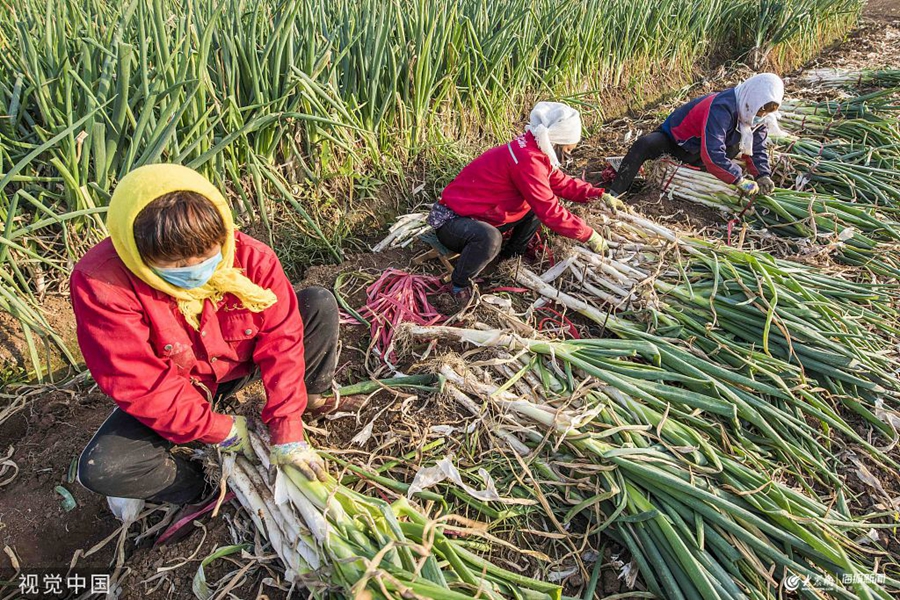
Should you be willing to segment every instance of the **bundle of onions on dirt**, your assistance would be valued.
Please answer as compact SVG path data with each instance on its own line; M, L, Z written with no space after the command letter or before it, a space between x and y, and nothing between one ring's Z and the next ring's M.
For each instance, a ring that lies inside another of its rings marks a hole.
M836 255L843 263L865 267L884 277L900 277L900 251L896 246L900 239L900 222L884 214L875 207L827 194L778 188L770 194L750 197L739 194L734 187L724 183L710 174L690 167L664 162L654 177L663 183L665 191L675 196L757 222L767 227L769 232L783 237L807 240L815 244L832 245Z
M895 87L900 86L900 69L870 69L852 70L825 68L806 71L801 78L806 82L824 87L845 87L856 88L868 86L889 87Z
M655 361L675 378L715 391L716 398L728 399L724 414L735 414L758 426L783 460L828 479L831 459L813 422L840 432L862 445L877 460L893 461L856 433L834 407L836 402L863 418L889 441L895 437L891 423L900 417L900 388L894 375L900 367L892 349L898 330L895 317L897 293L878 285L869 285L830 276L811 266L776 259L761 252L745 251L682 236L640 217L620 212L614 240L630 229L636 232L633 248L655 237L666 241L675 248L645 243L638 254L644 258L644 269L665 262L664 252L681 257L646 281L641 296L652 300L625 312L611 312L619 307L578 272L538 276L522 266L515 272L517 282L572 312L580 314L623 340L653 344L660 352ZM797 410L812 421L797 418Z
M372 598L429 598L445 600L487 599L560 600L560 586L510 572L468 550L460 541L444 535L444 523L449 519L432 520L414 507L402 496L392 504L363 495L343 486L329 476L326 482L309 481L294 467L274 467L268 462L269 446L262 434L251 432L253 461L241 455L228 455L223 460L223 474L260 533L269 541L286 567L286 579L306 586L315 597Z

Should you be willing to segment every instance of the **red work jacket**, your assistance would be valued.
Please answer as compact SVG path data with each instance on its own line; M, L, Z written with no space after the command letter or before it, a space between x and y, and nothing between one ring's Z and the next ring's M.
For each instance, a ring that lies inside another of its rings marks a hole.
M76 265L71 277L71 299L76 318L78 341L87 366L101 390L112 398L120 408L175 444L193 441L216 444L226 438L232 425L232 417L214 412L210 401L219 384L246 376L258 368L268 397L261 418L269 427L273 443L295 442L303 439L301 416L307 405L302 323L294 291L272 249L249 236L235 232L235 267L242 268L249 280L276 293L277 303L257 314L247 310L235 296L227 293L217 307L207 299L197 331L187 324L173 298L149 286L132 273L119 258L109 238L96 245Z
M531 211L549 228L560 235L585 242L594 231L581 219L567 210L559 201L558 197L577 202L587 202L590 198L601 197L605 189L595 187L584 181L567 176L558 169L552 169L549 158L541 151L531 133L527 132L508 143L489 150L467 165L453 181L443 190L441 202L460 216L469 217L497 226L518 221Z

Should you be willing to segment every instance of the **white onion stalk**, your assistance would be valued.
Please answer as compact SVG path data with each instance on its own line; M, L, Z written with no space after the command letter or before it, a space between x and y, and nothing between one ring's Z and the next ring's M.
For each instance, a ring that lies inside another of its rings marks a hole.
M274 479L267 469L269 450L264 434L251 433L250 446L261 464L255 465L243 456L228 455L224 458L223 470L238 500L246 509L259 532L265 537L284 564L287 580L311 583L317 578L344 597L359 597L365 587L368 593L438 600L467 600L479 597L485 600L509 600L520 597L515 591L522 587L528 600L560 600L560 586L534 580L505 570L472 553L442 533L442 525L433 523L401 497L394 505L356 493L330 477L324 482L307 480L294 466L278 466Z
M410 213L398 217L397 221L391 227L387 236L372 248L372 252L380 252L388 248L405 247L409 244L417 237L426 231L431 227L426 223L427 213Z

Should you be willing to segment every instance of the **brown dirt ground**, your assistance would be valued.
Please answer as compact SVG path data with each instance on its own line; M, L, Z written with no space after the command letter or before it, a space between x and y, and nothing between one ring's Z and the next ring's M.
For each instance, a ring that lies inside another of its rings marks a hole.
M24 567L66 567L77 550L87 550L114 532L119 524L109 513L103 499L66 480L71 463L112 408L110 401L94 389L48 390L0 425L0 451L12 445L20 474L0 491L0 546L9 546ZM324 422L311 435L318 445L339 449L342 457L363 464L378 464L386 458L414 451L427 437L429 427L435 423L458 424L463 418L456 406L441 398L381 391L373 396L358 418L346 417ZM233 530L241 528L242 516L227 505L218 519L206 519L207 536L196 533L179 544L163 549L128 545L127 575L123 580L123 599L191 598L190 583L200 560L218 546L235 543ZM642 111L643 118L625 117L607 123L575 154L575 173L597 182L606 156L622 155L634 137L655 127L670 108L691 96L711 91L740 76L715 73ZM877 64L900 65L900 1L872 0L866 14L872 20L841 45L824 53L811 66L871 66ZM649 183L628 200L641 211L688 230L706 230L705 235L721 235L725 221L718 213L664 197ZM321 285L331 288L339 272L378 273L388 266L409 269L414 251L399 250L377 255L366 252L349 256L342 265L310 267L298 287ZM341 384L367 379L365 354L369 334L362 325L342 327L342 361L339 371ZM237 597L285 598L285 593L261 584L265 577L278 578L278 564L252 571L233 591ZM7 317L0 313L0 365L23 359L24 342ZM48 316L53 326L75 345L73 323L66 299L48 295ZM858 496L853 503L869 508L880 500L874 492L851 474L847 482ZM114 559L112 542L92 556L78 560L78 567L106 568ZM896 473L888 473L867 462L892 498L900 496ZM613 568L604 568L600 587L603 594L619 593L622 585ZM348 303L356 308L362 304L365 286L350 280L343 289ZM222 559L206 570L210 582L235 571L238 565ZM78 507L64 513L55 485L62 485L73 494ZM258 387L245 390L240 397L248 414L262 398ZM362 445L351 445L350 440L374 418L372 437ZM168 572L167 578L141 584L163 569L189 557L187 564ZM10 573L7 554L0 555L0 575ZM887 541L896 554L899 544L895 535ZM609 562L613 550L608 548L603 561ZM436 273L440 269L430 264L426 269ZM861 434L869 429L859 423Z
M76 482L68 482L67 475L71 464L97 428L111 410L111 404L103 394L86 390L48 391L0 426L0 447L14 447L12 458L19 467L19 475L0 491L0 545L8 545L15 550L21 564L37 568L66 567L77 549L86 551L115 530L117 525L102 498L85 490ZM106 549L80 561L79 566L103 568L111 559L111 549ZM58 485L65 487L74 497L78 507L67 513L62 510L62 497L53 490ZM8 566L0 562L0 570Z

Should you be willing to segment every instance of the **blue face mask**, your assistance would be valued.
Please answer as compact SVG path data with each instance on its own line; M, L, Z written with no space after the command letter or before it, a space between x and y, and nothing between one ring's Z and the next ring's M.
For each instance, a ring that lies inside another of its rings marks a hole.
M193 289L202 286L211 278L222 259L221 252L202 262L192 266L168 268L153 268L153 271L163 279L172 285L185 289Z

